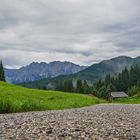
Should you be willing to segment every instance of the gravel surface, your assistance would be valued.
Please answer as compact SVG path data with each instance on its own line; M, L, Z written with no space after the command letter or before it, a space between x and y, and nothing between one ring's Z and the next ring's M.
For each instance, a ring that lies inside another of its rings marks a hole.
M55 111L33 112L28 113L8 114L0 115L0 140L140 140L140 105L123 105L105 104L103 105L97 105L89 107L78 109L74 109L59 111Z

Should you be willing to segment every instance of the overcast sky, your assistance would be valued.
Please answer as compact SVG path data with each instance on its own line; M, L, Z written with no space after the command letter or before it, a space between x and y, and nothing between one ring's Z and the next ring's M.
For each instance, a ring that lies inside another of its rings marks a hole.
M0 0L0 59L2 59L6 67L14 68L29 64L33 61L41 61L48 62L56 60L65 61L70 61L82 65L89 65L101 61L101 60L111 58L116 56L125 55L135 57L140 55L140 0Z

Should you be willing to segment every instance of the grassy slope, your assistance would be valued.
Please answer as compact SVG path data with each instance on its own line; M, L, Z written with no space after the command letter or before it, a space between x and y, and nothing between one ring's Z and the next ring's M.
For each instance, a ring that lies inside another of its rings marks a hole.
M125 98L119 99L114 101L114 103L118 103L129 104L140 104L140 96L135 96L133 97Z
M97 98L94 98L89 96L78 94L66 93L54 91L46 91L38 90L28 89L21 87L13 85L8 84L6 83L0 82L0 113L19 112L31 111L40 110L53 110L70 108L74 108L86 106L99 103L102 102L102 101Z

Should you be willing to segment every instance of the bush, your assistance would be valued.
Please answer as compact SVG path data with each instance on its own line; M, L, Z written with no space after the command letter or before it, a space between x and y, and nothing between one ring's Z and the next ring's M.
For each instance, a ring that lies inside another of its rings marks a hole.
M140 87L136 86L134 86L128 90L128 92L129 96L133 96L138 94L140 91Z

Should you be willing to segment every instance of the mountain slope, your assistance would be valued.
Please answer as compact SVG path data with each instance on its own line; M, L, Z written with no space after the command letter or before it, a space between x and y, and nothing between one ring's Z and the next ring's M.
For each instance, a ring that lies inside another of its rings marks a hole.
M82 71L78 72L78 73L73 75L73 78L80 79L82 79L92 81L96 81L105 77L107 73L108 74L112 74L120 72L126 67L129 68L134 65L138 63L140 63L140 59L138 58L134 58L134 59L130 57L122 56L118 57L108 60L105 60L97 64L93 64L93 65Z
M26 82L39 80L45 78L55 77L61 75L67 75L76 73L86 68L87 67L77 65L69 62L64 62L56 61L48 64L43 62L40 63L34 62L29 65L25 67L23 67L19 69L5 69L6 80L10 83L12 83L16 84Z
M125 67L130 68L132 66L137 65L135 64L140 64L140 57L134 58L129 57L125 56L121 56L109 60L105 60L97 64L95 64L75 74L73 74L66 76L59 76L54 78L46 79L45 79L31 83L25 83L24 86L38 88L38 87L41 88L45 86L46 88L46 86L52 84L50 85L55 85L59 81L73 79L71 80L76 80L80 79L82 80L86 80L90 83L94 83L101 79L106 78L104 77L108 74L112 74L112 75L116 73L121 72Z

